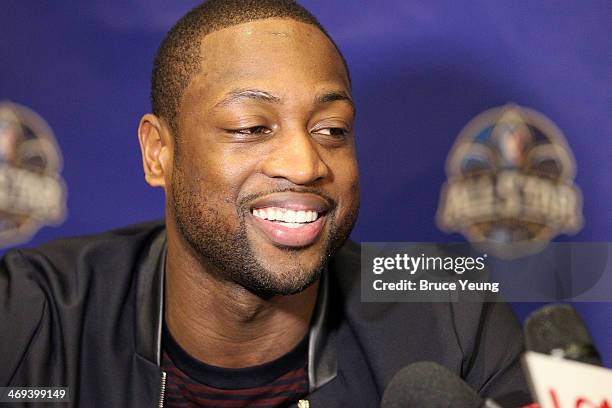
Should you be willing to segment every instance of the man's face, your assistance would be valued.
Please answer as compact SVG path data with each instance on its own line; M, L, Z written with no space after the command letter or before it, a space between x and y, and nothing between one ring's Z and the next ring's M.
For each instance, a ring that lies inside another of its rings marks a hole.
M188 244L224 279L229 279L262 296L296 293L313 283L324 268L329 257L349 235L358 213L358 175L353 134L354 112L347 75L339 55L329 40L314 26L287 19L267 19L242 24L211 33L202 40L202 70L192 79L181 101L179 117L179 134L175 145L171 180L167 188L169 215Z

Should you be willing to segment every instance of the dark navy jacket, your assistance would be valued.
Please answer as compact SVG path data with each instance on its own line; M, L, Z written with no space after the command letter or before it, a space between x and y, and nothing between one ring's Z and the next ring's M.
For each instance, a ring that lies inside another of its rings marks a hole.
M56 241L37 248L6 253L0 265L0 386L70 386L73 407L157 407L162 403L165 375L160 368L161 327L163 312L163 279L166 242L163 221L133 226L99 235ZM519 324L505 303L360 303L359 246L349 241L332 260L322 281L310 332L308 358L310 407L377 407L386 386L396 372L410 363L426 360L437 362L460 376L483 396L498 398L515 407L529 399L518 361L523 348Z

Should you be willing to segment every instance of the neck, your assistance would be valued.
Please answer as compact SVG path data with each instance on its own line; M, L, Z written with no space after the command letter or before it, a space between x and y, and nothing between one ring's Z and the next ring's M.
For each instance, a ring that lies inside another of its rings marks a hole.
M233 282L219 278L220 274L211 273L212 266L204 264L178 236L170 237L172 232L168 231L168 250L166 263L165 290L165 320L168 328L179 345L193 357L205 363L219 367L240 368L263 364L283 356L299 343L307 333L317 297L318 282L296 295L274 297L263 299Z

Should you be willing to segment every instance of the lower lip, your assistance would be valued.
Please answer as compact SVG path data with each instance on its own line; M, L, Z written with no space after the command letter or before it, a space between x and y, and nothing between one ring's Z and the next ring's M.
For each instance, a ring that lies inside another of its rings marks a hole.
M250 215L253 220L256 227L266 235L269 240L278 245L292 247L303 247L311 244L315 242L321 233L326 215L320 217L315 221L296 228L291 228L276 222L265 220L255 216L251 213Z

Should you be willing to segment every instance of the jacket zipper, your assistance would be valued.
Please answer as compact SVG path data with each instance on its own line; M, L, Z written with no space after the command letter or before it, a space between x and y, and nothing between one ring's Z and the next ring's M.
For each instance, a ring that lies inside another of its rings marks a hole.
M160 390L160 396L159 401L158 408L163 408L165 395L166 383L167 376L166 372L162 371L161 385Z

